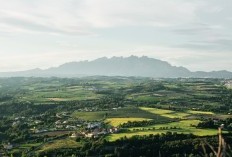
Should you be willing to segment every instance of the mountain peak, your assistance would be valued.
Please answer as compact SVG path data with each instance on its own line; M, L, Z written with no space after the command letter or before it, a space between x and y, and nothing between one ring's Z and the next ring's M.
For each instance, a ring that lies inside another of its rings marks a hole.
M167 62L145 56L140 57L132 55L128 57L117 57L115 56L110 58L104 57L91 61L70 62L59 66L59 67L50 68L46 70L36 69L21 72L9 73L0 73L0 77L23 76L35 76L42 77L46 76L51 77L49 76L66 77L89 76L97 75L108 76L136 76L149 77L160 78L193 77L202 77L225 78L232 78L232 73L227 71L200 72L192 72L187 69L183 67L179 67L173 66Z

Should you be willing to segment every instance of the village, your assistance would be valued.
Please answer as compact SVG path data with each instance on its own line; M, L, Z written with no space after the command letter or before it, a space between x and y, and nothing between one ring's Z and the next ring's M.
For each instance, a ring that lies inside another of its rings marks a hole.
M100 121L87 121L80 118L76 119L76 118L71 117L69 112L59 112L61 113L57 113L53 116L48 117L50 113L46 113L32 116L31 117L27 117L21 116L22 117L17 117L11 120L11 126L12 128L16 128L22 126L28 126L23 129L27 129L27 131L31 134L28 136L39 137L54 137L54 139L58 139L60 137L66 136L73 139L80 137L85 138L96 138L110 134L118 133L121 130L117 127L112 127ZM16 143L4 142L0 148L0 155L1 157L1 152L8 151L9 151L19 146L19 143ZM93 110L86 110L90 112ZM52 139L50 139L51 143Z
M232 80L227 80L226 82L225 80L225 85L226 87L231 89L232 87Z

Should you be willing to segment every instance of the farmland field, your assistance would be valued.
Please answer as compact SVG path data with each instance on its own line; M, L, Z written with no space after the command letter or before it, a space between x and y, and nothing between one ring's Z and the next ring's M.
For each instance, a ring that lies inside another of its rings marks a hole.
M162 79L123 77L102 77L68 78L18 78L0 79L0 141L2 145L0 152L5 152L6 156L14 155L16 157L27 156L31 157L36 156L42 157L49 156L55 152L59 156L71 156L74 154L81 156L93 155L93 153L101 153L105 156L104 152L110 151L113 154L123 148L129 143L133 145L133 142L139 141L136 145L141 142L146 146L150 148L150 144L146 144L146 141L159 143L152 148L162 147L175 148L174 146L183 146L177 143L181 141L186 144L191 143L192 140L197 140L192 143L197 148L200 144L198 139L211 140L217 136L218 132L218 127L223 127L223 137L227 135L230 140L230 133L232 129L232 91L223 85L224 80L210 79ZM11 143L13 143L13 148L9 150L5 151L7 147L11 148ZM185 143L186 139L190 141ZM156 138L159 140L152 140Z
M155 108L151 108L141 107L141 109L147 111L151 113L157 114L164 117L173 118L177 118L182 119L189 115L188 113L181 112L177 112L170 110L159 109Z
M92 121L96 120L100 120L104 119L106 114L108 113L103 111L99 111L97 112L75 112L73 113L73 117L86 120L92 120Z
M105 124L106 123L112 126L117 127L121 124L123 124L129 122L133 122L144 121L148 121L152 119L140 118L108 118L105 120Z
M199 136L204 136L217 135L218 131L217 129L204 129L196 128L196 127L201 121L196 119L194 120L182 120L175 122L166 123L140 127L133 127L128 129L130 130L125 133L120 133L112 135L110 135L106 138L110 141L113 141L119 139L123 137L131 137L135 135L142 135L159 134L169 132L174 132L188 134L190 133ZM191 114L214 114L210 112L193 112L187 111L187 113L177 113L170 110L166 110L151 108L140 108L142 109L150 112L155 114L159 114L161 116L172 118L178 118L182 119L186 116L188 116Z
M193 114L207 115L214 115L214 113L212 112L203 111L199 111L189 110L188 113Z
M195 129L191 130L191 129L186 130L178 129L168 129L166 130L146 130L136 131L132 131L124 133L112 134L106 137L107 140L110 141L115 141L125 137L130 138L137 135L141 136L148 135L146 136L151 135L166 134L167 132L171 132L187 134L191 133L195 135L202 136L208 136L217 135L218 133L218 131L214 129ZM189 131L191 132L188 132Z
M77 148L81 147L81 144L75 141L76 140L68 139L65 139L61 140L56 140L52 142L50 142L46 144L41 147L40 151L47 151L56 149L73 148Z
M136 118L141 120L142 119L156 119L160 121L167 121L170 119L165 117L155 114L148 112L136 107L123 107L125 108L114 109L116 110L109 111L85 112L74 112L73 116L77 118L79 118L87 120L101 120L107 118L121 118L128 119L133 118L137 119Z

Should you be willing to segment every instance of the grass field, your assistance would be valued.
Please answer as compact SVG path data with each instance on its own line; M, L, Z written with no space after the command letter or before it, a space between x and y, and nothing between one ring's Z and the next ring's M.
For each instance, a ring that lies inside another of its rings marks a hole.
M110 111L106 111L88 112L74 112L72 116L76 118L80 118L86 120L102 120L106 118L130 118L147 119L153 119L158 121L156 122L166 122L170 121L170 118L161 116L157 114L151 113L149 112L136 107L123 107L125 108L120 108L116 110Z
M138 127L130 128L128 132L115 134L110 134L112 135L107 136L107 140L112 141L119 139L126 136L127 138L131 137L135 135L140 135L159 134L169 132L174 132L188 134L192 133L192 134L200 136L206 136L215 135L218 133L217 129L199 129L193 126L196 125L201 121L197 120L181 120L183 121L167 123L163 124L159 124L150 126L142 127Z
M214 113L212 112L202 111L188 110L184 112L178 112L170 110L163 109L153 108L144 107L140 107L140 109L147 111L151 113L158 114L158 115L170 118L178 118L182 119L188 117L186 116L195 115L214 115Z
M98 120L102 120L106 117L104 116L109 112L105 111L99 111L95 112L75 112L71 115L75 118L78 118L91 121Z
M31 143L29 144L24 144L20 145L19 149L30 149L32 147L36 147L42 144L43 143Z
M161 98L159 97L147 95L143 95L135 97L134 96L134 100L137 101L141 101L152 102L161 100Z
M180 129L171 129L167 130L150 130L138 131L134 131L122 133L114 134L110 134L110 135L106 137L106 140L110 141L114 141L121 138L125 137L129 138L136 135L142 136L145 135L152 135L150 134L154 135L159 134L165 133L164 134L168 132L174 132L187 134L192 133L195 135L202 136L218 135L217 134L217 130L209 129L197 129L192 132L187 132Z
M82 100L97 99L101 97L101 95L99 94L94 93L93 91L87 90L81 86L64 86L66 87L60 86L47 86L43 87L41 84L41 87L37 87L36 85L33 86L29 88L28 86L28 89L30 89L30 94L29 92L26 96L22 96L21 99L24 100L38 102L44 102L55 101L53 102L65 101Z
M82 118L86 120L104 120L104 122L110 125L115 127L128 122L150 120L157 120L157 124L148 126L140 127L135 127L129 128L129 131L124 133L112 134L106 137L110 141L118 139L125 136L130 137L136 135L143 135L156 134L165 133L169 131L187 134L191 133L195 135L201 136L212 135L217 135L217 129L200 129L195 127L202 121L195 119L188 119L189 116L206 115L204 116L212 115L216 115L212 112L199 111L187 110L182 112L164 109L153 108L145 107L127 107L123 108L120 108L116 110L112 111L87 112L74 112L75 117ZM179 121L171 122L174 119L179 119Z
M116 127L120 125L121 124L126 123L130 121L130 122L141 121L147 121L152 119L140 118L109 118L105 120L105 124L106 123L112 126Z
M163 128L168 128L166 127L171 128L172 126L172 128L174 127L186 130L191 129L195 129L195 127L192 127L197 125L202 121L198 120L180 120L182 121L168 123L162 124L153 125L144 127L131 128L130 130L136 129L140 129L141 130L145 128L146 129L153 128L155 127L156 129Z
M50 131L52 132L47 132L34 134L34 136L50 136L48 137L57 136L70 134L70 131Z
M140 109L142 108L134 107L124 107L126 108L121 108L115 111L109 113L108 118L138 118L153 119L159 121L165 122L166 121L170 121L170 118L165 117L161 116L158 114L151 113L147 111Z
M182 119L185 118L185 117L190 115L190 114L182 112L177 112L170 110L160 109L154 108L140 107L141 110L147 111L151 113L159 115L164 117L171 118L178 118Z
M22 144L14 148L10 151L12 154L16 153L20 153L23 149L24 151L27 150L31 150L29 149L34 148L39 146L43 143L28 143L26 144Z
M56 140L52 142L50 142L41 147L41 150L40 148L39 152L44 151L52 150L57 149L72 148L77 148L82 147L80 146L82 145L74 140L68 138L66 139L60 140Z
M212 112L200 111L188 110L187 113L194 114L208 115L214 115L214 113Z
M110 141L114 141L121 138L126 137L161 134L172 132L202 136L216 135L218 133L217 129L202 129L194 127L202 121L209 119L220 119L231 118L232 116L225 105L231 97L229 92L222 85L225 80L215 79L198 79L192 78L164 79L125 77L113 77L97 76L95 77L71 78L14 78L0 79L0 104L2 111L0 117L7 117L0 120L0 124L10 123L9 125L4 125L4 132L0 133L4 140L2 143L9 141L15 141L15 147L8 153L19 157L24 151L28 156L31 153L38 153L48 151L58 152L57 149L67 149L60 151L65 153L69 151L67 148L75 152L81 151L91 153L93 148L101 147L102 139L105 138ZM125 125L119 132L100 136L99 143L92 139L87 140L81 138L81 142L76 142L76 140L68 137L72 132L91 132L96 131L85 126L91 121L97 121L106 123L99 130L106 128L117 127L121 124L131 122L138 122ZM29 129L34 126L35 120L41 120L43 123L36 125L37 129L55 130L36 134L29 132ZM11 123L16 121L16 117L20 118L20 123L29 125L22 128L21 125L15 126L12 133ZM62 130L56 128L55 122L59 120L62 122L67 121L67 124L62 124ZM67 127L69 125L81 125L76 130L72 130ZM53 115L65 112L72 115L58 117ZM16 134L32 138L26 138L12 139ZM107 145L105 151L111 148L110 144L103 142ZM171 104L173 110L169 110ZM174 145L174 150L176 142L172 141ZM142 121L151 121L149 122L140 122ZM122 144L126 146L127 142ZM215 111L215 113L211 112L206 111ZM87 121L79 120L80 118ZM43 114L45 109L47 112ZM52 117L48 121L48 117ZM21 119L20 117L26 117Z
M174 132L187 134L192 133L192 134L200 136L214 135L218 134L216 129L199 129L194 126L197 126L201 121L196 119L194 120L187 119L188 116L201 114L202 115L214 115L214 113L212 112L198 111L188 110L185 112L178 112L170 110L153 108L144 107L140 107L139 109L153 114L155 115L159 115L159 117L169 118L170 119L174 118L178 118L182 120L175 122L165 122L165 123L148 126L140 127L136 127L130 128L128 132L124 133L112 134L106 137L109 141L113 141L120 138L125 137L125 136L129 138L135 135L142 135L157 134L169 132ZM116 125L120 124L120 120L116 119L110 119L108 120L112 125ZM127 121L122 121L125 122Z

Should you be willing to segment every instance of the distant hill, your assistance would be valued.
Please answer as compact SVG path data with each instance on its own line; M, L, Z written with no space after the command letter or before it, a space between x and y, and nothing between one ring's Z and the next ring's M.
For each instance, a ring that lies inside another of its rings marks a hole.
M8 72L0 73L0 77L28 77L32 76L37 77L49 77L53 76L60 77L70 77L91 76L95 75L110 76L139 76L144 77L167 78L186 77L190 77L207 78L205 77L214 78L232 78L232 73L228 71L218 71L206 72L200 71L196 72L192 72L185 68L181 67L173 66L167 62L152 58L149 58L145 56L141 57L131 56L126 58L121 57L117 57L107 58L105 57L97 59L93 61L86 61L74 62L66 63L57 67L44 70L38 69L34 69L26 71L14 72Z

